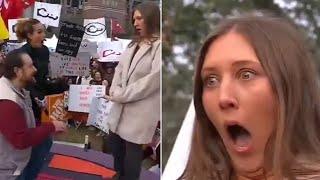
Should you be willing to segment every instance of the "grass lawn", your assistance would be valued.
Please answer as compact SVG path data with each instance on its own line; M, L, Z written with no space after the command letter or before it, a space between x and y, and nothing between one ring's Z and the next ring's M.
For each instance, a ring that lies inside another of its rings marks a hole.
M72 143L84 144L85 139L85 135L89 135L89 141L91 145L91 149L93 149L97 151L101 151L105 153L110 153L110 148L103 142L107 139L107 135L103 136L95 136L97 135L99 131L98 129L92 130L90 130L88 126L82 125L78 128L77 129L72 125L73 126L69 127L67 132L59 134L55 134L54 141L60 141ZM156 164L156 162L151 158L146 158L143 162L143 167L147 169L148 169Z

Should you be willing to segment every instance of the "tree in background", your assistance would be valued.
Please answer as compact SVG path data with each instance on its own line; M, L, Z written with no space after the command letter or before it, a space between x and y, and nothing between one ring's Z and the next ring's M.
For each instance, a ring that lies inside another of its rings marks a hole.
M306 38L310 45L311 50L319 67L320 63L319 59L320 55L319 49L320 45L320 1L314 0L305 0L301 1L291 0L177 0L173 1L167 0L163 0L163 37L163 55L162 82L163 95L162 99L163 105L162 127L163 131L162 144L162 167L164 168L185 115L192 98L193 86L192 80L195 60L201 43L210 33L218 22L229 15L234 15L256 10L266 10L276 15L286 17L298 26L300 30L304 32Z

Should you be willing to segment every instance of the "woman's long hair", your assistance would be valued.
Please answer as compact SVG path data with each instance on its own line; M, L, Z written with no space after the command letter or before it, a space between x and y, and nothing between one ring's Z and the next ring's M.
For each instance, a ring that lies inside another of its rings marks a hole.
M215 40L231 31L238 33L247 39L253 48L269 79L270 83L278 101L276 125L274 130L267 144L267 150L265 156L271 155L272 172L276 179L281 179L285 177L295 179L303 175L318 173L320 168L316 166L320 158L320 99L319 76L317 72L315 63L312 58L310 51L301 35L292 24L283 19L270 16L266 16L246 15L241 17L231 18L220 23L217 27L213 35L209 36L202 46L196 66L195 74L194 93L194 102L196 114L196 120L193 135L191 151L186 170L182 177L185 179L213 179L228 180L232 178L235 174L231 161L223 142L217 130L213 125L206 114L202 103L203 83L201 76L201 72L205 57L208 52L210 46Z
M158 5L154 2L145 2L138 4L134 9L133 14L137 9L141 14L144 21L146 29L146 36L143 37L138 34L135 34L132 41L129 45L130 48L133 44L140 42L144 39L148 39L151 43L152 42L159 39L160 33L160 10ZM134 24L133 18L132 20L132 24Z

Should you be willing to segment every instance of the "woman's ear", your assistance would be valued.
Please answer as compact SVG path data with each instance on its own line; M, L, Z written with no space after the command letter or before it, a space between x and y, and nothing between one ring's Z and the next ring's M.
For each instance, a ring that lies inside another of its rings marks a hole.
M27 33L27 40L32 39L32 33Z

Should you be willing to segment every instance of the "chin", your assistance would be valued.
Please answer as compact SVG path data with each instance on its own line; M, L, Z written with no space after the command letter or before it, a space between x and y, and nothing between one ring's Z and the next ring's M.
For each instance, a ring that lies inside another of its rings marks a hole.
M30 84L33 85L31 84L36 84L36 82L35 78L33 78L26 83L30 85Z
M261 170L263 166L263 160L261 158L255 157L240 158L236 157L233 161L233 165L237 172L244 172L242 173L249 172L255 172Z

